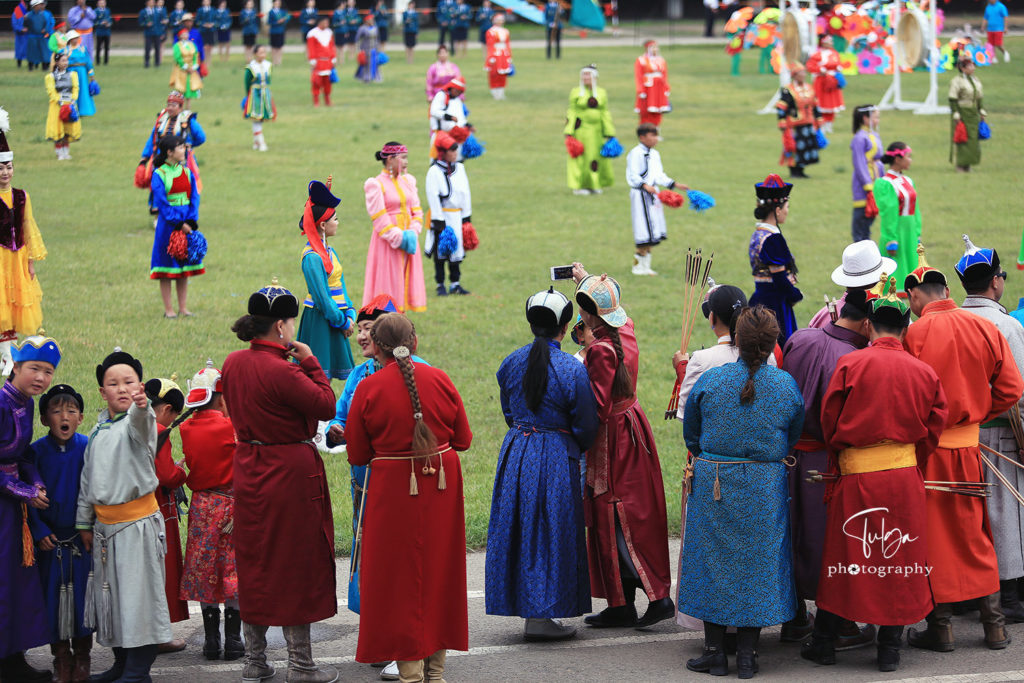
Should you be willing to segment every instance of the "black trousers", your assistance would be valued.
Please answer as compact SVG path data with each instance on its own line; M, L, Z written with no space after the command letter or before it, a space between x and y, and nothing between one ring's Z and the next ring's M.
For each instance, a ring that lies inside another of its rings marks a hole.
M450 26L439 26L439 40L438 45L439 47L445 45L446 34L449 40L449 53L454 56L455 51L454 42L454 34Z
M145 35L144 38L145 42L144 51L144 62L146 67L148 67L150 63L150 53L152 49L154 60L154 66L160 66L160 47L163 36L159 35L152 36L150 35Z
M713 37L713 28L715 17L715 11L706 6L704 7L705 19L704 37Z
M550 26L547 30L546 55L548 59L551 59L552 53L552 44L555 48L556 58L560 59L560 51L561 27L550 28Z
M103 55L102 63L106 64L109 63L110 35L94 35L95 47L95 63L97 64L101 63L101 50Z
M435 282L439 285L444 285L445 281L445 263L447 263L450 282L455 283L460 281L461 269L461 262L452 262L445 259L440 259L435 245L433 256L435 269Z

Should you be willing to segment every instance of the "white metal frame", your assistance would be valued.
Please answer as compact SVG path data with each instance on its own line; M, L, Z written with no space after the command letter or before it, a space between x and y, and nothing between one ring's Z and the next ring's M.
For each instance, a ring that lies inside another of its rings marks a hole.
M933 0L930 4L926 16L931 25L931 38L927 47L929 56L929 90L924 102L914 102L902 100L901 77L902 51L898 40L894 40L893 51L893 80L877 106L881 110L910 110L919 115L947 114L951 111L948 106L938 104L938 90L937 73L939 57L939 49L935 43L938 36L936 15ZM905 0L897 0L892 4L893 17L892 26L896 27L905 10Z
M801 46L802 52L810 56L817 48L817 40L816 20L818 12L815 0L783 0L780 4L780 11L779 24L781 28L786 12L799 12L803 4L812 14L812 20L805 44ZM770 114L776 111L775 106L779 99L779 92L781 88L787 86L791 81L791 76L788 66L788 61L784 58L780 60L779 81L779 87L775 92L771 100L757 113L762 114Z

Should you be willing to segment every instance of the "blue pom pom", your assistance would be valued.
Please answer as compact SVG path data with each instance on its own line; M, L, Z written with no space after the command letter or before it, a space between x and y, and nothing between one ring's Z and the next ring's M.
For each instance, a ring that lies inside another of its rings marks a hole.
M614 158L618 157L622 154L623 150L622 146L615 137L611 137L605 142L600 151L600 156L608 158Z
M508 77L512 77L516 74L516 70L514 64L510 64L509 67L509 71L507 75Z
M76 104L72 101L69 108L69 115L68 122L74 122L78 121L80 117L78 108Z
M194 230L187 235L187 252L186 263L189 265L195 265L201 263L207 252L208 244L203 234L197 230Z
M376 62L378 66L385 64L389 62L389 57L386 53L377 51L376 56Z
M847 82L845 77L842 73L837 71L835 75L835 78L837 82L838 87L841 89L845 88Z
M471 159L481 156L485 150L485 145L472 134L470 134L462 144L461 149L464 159Z
M823 132L819 129L816 134L817 145L818 149L824 149L828 146L829 142L827 138Z
M247 108L248 95L244 96L240 102L240 106L244 114Z
M408 254L413 255L416 253L418 242L418 238L416 232L411 229L405 229L403 233L402 241L400 246L402 250Z
M94 97L99 95L101 91L99 84L94 80L88 82L88 91L90 95Z
M332 68L329 77L330 83L335 84L333 83L337 83L339 79L335 68Z
M691 189L687 191L687 197L690 209L699 212L703 212L715 206L715 199L710 195L700 191Z
M978 129L978 140L985 140L990 139L991 135L991 131L986 121L983 120L979 122Z
M458 248L458 239L453 229L450 225L445 227L438 238L436 246L438 257L443 260L449 258Z

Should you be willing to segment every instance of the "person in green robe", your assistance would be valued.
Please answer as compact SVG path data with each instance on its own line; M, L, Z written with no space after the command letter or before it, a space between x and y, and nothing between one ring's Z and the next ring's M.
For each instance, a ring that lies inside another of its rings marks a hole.
M951 111L951 138L950 161L955 164L957 172L969 172L971 166L979 164L981 160L981 151L978 133L979 123L987 118L982 102L983 92L982 83L974 74L976 66L970 54L963 52L958 56L957 65L958 73L950 83L948 98ZM963 122L966 128L967 138L966 142L955 142L956 129L959 122Z
M889 274L895 276L897 283L903 283L905 279L918 265L917 249L921 239L922 223L917 193L913 181L904 172L910 168L912 161L912 150L906 143L897 141L890 144L882 156L882 162L890 168L884 175L873 182L873 193L878 209L880 228L880 242L889 257L897 261L897 271Z
M604 188L613 185L613 175L610 158L601 156L600 152L606 140L614 138L615 132L608 106L607 92L597 85L598 72L596 66L590 65L580 71L580 86L571 90L564 132L568 149L582 144L582 153L575 157L571 151L567 164L567 181L574 194L600 194Z
M267 151L268 148L263 135L263 122L276 120L276 109L271 91L271 63L266 57L266 47L262 45L255 45L253 49L253 58L246 67L244 73L244 84L246 95L243 101L244 116L252 121L253 141L253 149L259 151Z

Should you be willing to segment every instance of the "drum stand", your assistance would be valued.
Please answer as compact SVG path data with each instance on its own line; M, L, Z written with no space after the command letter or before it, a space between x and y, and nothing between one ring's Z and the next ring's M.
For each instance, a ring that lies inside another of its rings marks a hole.
M951 111L948 106L938 105L938 90L937 73L939 50L935 43L937 36L937 18L932 5L928 13L932 31L929 47L929 90L924 102L912 102L903 100L901 88L901 65L903 61L902 47L898 39L894 41L893 80L877 106L881 110L911 110L918 115L947 114ZM893 5L894 17L893 26L897 25L897 19L903 10L905 3L898 0Z
M818 13L815 0L790 0L780 2L780 11L779 26L781 26L786 12L800 12L801 1L812 14L811 29L808 33L805 43L801 47L801 53L809 57L817 48L817 41L816 18ZM780 98L780 90L791 82L791 76L788 67L788 61L785 57L783 49L783 57L780 61L779 80L779 85L770 101L757 113L762 114L771 114L776 112L776 104Z

